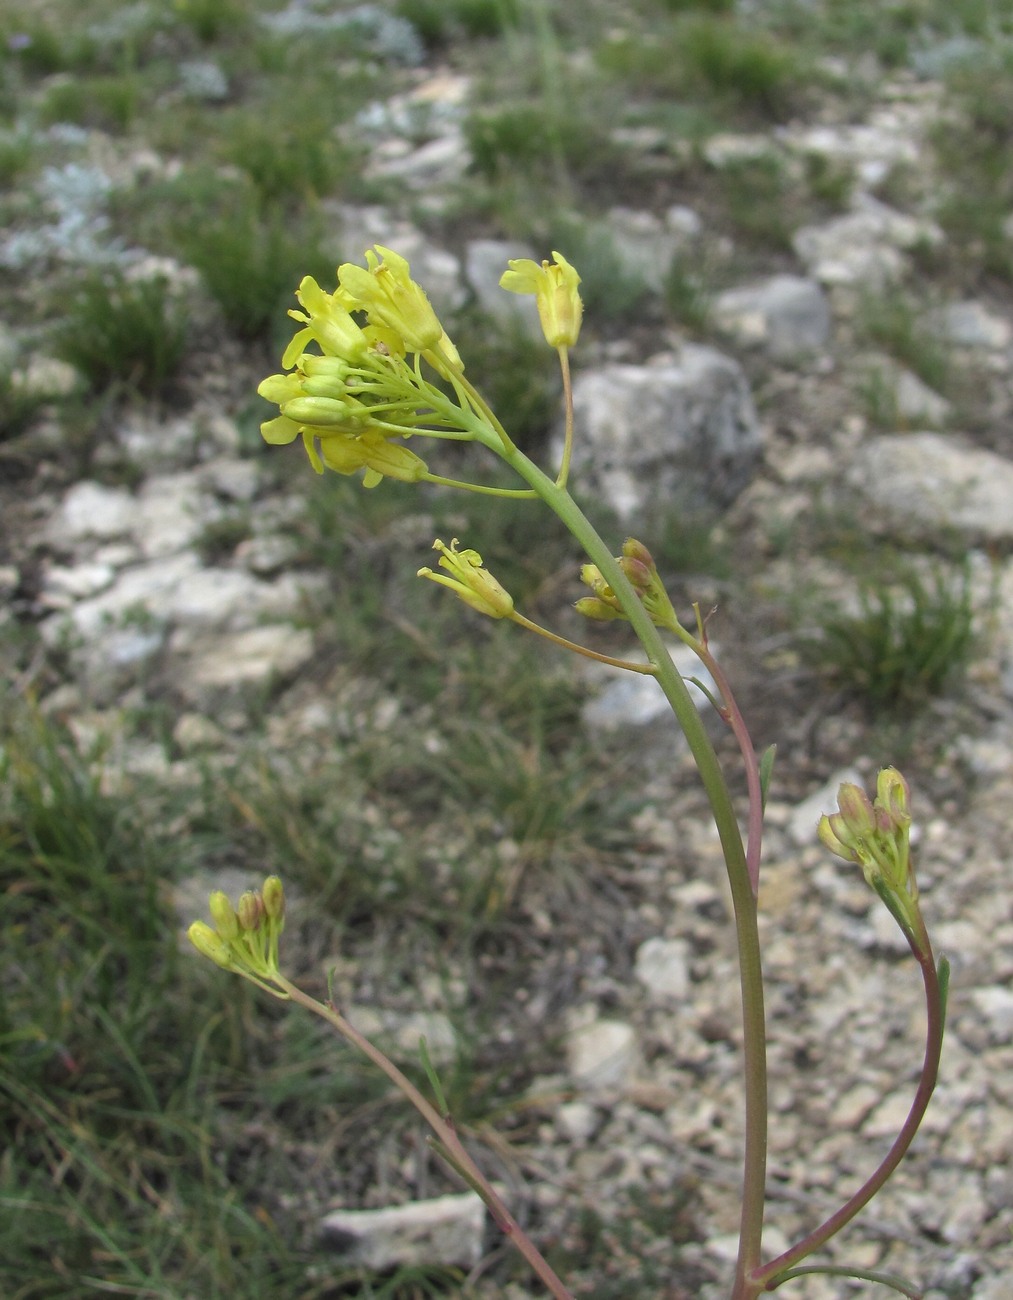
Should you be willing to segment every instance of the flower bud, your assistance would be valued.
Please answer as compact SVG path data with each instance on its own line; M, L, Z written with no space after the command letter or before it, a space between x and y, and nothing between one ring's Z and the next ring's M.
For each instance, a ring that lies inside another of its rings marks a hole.
M374 477L374 483L384 476L405 482L418 482L428 474L428 468L424 460L402 444L390 441L378 433L365 433L359 440L365 465ZM364 482L366 486L373 486L368 474Z
M838 794L838 806L840 810L840 816L846 829L850 840L866 840L875 832L877 824L873 807L864 790L852 783L846 782L841 784Z
M613 621L623 619L627 616L621 610L593 596L578 599L574 605L574 609L583 616L594 621Z
M267 916L274 921L279 921L283 919L285 912L285 899L282 881L276 876L269 876L263 883L261 894Z
M301 426L307 425L319 428L335 428L352 432L362 425L355 409L347 401L327 396L313 396L301 395L284 403L281 409L282 415Z
M198 952L210 959L223 969L232 969L234 965L230 947L217 932L204 922L195 920L188 929L188 938Z
M641 594L647 592L652 587L653 575L651 569L640 560L622 555L618 560L619 567L636 591Z
M656 568L652 554L643 543L632 537L625 540L622 549L622 555L630 559L637 560L651 570Z
M213 891L209 898L209 910L218 934L227 943L238 937L240 930L239 922L231 902L227 895L222 891Z
M243 931L252 932L258 929L265 914L264 903L260 893L256 891L248 890L243 893L238 902L237 911L239 924Z

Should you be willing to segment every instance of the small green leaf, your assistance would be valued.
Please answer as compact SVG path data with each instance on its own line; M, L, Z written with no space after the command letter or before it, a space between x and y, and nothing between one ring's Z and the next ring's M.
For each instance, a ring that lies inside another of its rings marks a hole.
M425 1036L421 1036L419 1040L419 1054L421 1062L441 1114L446 1116L450 1113L440 1081L429 1055Z

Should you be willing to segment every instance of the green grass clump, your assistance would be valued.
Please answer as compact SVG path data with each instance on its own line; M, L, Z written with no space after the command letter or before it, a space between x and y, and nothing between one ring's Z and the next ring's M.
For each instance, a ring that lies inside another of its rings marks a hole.
M704 334L709 324L711 308L711 298L704 275L697 264L684 255L676 254L663 281L663 294L666 305L672 316L677 322L696 334Z
M129 281L120 276L96 274L86 280L70 300L66 315L56 333L56 349L59 355L80 370L94 390L115 386L131 389L150 397L164 395L178 372L185 350L185 324L182 308L174 302L163 279Z
M636 87L637 93L707 105L718 118L755 118L765 121L782 121L796 109L812 78L808 63L798 47L761 29L751 27L727 15L695 7L660 25L647 42L638 34L611 35L596 51L596 61L609 77Z
M880 295L866 294L860 302L856 326L859 337L878 346L911 370L931 388L944 393L949 383L951 367L946 346L924 326L924 309L911 299L896 293Z
M252 20L248 6L241 0L175 0L174 11L179 20L190 29L201 43L211 45L227 36L233 39L245 32Z
M800 211L791 201L793 188L785 166L777 156L770 155L758 158L729 161L722 166L717 178L722 201L729 220L737 236L754 244L779 250L790 249L794 223L800 220Z
M715 14L727 14L733 12L736 4L736 0L662 0L662 6L671 13L700 12Z
M242 1205L212 1153L216 1089L235 1086L248 1051L241 1022L244 994L230 1005L211 993L200 972L179 958L175 922L166 911L161 890L167 865L125 806L108 796L59 733L31 715L6 720L0 766L4 792L0 813L0 914L5 939L0 964L0 1126L5 1154L0 1173L0 1290L7 1295L76 1296L93 1290L213 1296L270 1294L256 1279L277 1269L295 1286L300 1272L275 1234L256 1218L256 1199Z
M315 229L306 218L292 218L277 208L260 209L254 204L234 203L208 215L204 222L180 224L171 237L176 252L199 271L207 289L219 306L229 330L242 341L270 340L277 331L287 332L286 308L294 304L293 292L305 274L313 275L329 290L334 278L334 260L319 251Z
M29 132L12 132L0 133L0 186L8 186L20 178L32 163L36 147Z
M65 123L120 133L127 131L135 121L140 110L142 95L141 84L134 73L82 78L75 76L52 85L39 105L38 112L43 124Z
M340 146L333 132L333 124L322 119L302 118L294 127L258 110L245 111L222 123L218 148L223 160L245 173L253 183L261 205L283 203L290 207L301 201L309 201L331 194L354 169L354 156L350 150Z
M964 277L971 268L1013 282L1013 245L1007 227L1013 204L1013 158L1009 146L1013 125L1013 57L1007 57L983 75L982 69L956 74L953 80L957 112L942 119L934 128L932 139L944 188L937 212L941 223L960 253Z
M894 578L864 583L860 589L857 614L830 613L824 621L821 635L806 644L808 660L845 691L860 698L872 712L900 713L921 708L951 685L965 671L973 646L973 616L968 572L958 581L938 570L927 580L907 568Z
M497 36L518 24L523 0L398 0L396 12L411 23L429 46L442 46L459 34L471 38L488 38Z
M597 175L606 170L615 151L599 124L568 110L555 110L547 104L520 103L488 111L473 112L468 119L465 132L474 171L485 180L494 181L518 172L527 174L531 180L554 181L558 187L561 177L578 178Z
M739 25L715 17L701 16L680 25L681 56L690 77L699 80L708 91L731 102L737 109L754 112L771 120L781 120L796 103L799 86L806 78L797 53L765 33L751 31Z

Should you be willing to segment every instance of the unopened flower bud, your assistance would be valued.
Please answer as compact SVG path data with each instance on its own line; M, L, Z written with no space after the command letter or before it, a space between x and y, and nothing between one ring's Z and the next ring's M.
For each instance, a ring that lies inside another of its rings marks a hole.
M240 897L237 908L239 924L244 931L251 932L258 929L265 914L263 900L259 892L248 890Z
M593 596L578 599L574 605L574 609L583 616L595 621L613 621L623 619L627 616L621 610Z
M281 408L282 414L300 426L308 425L317 428L334 428L351 431L361 426L361 419L357 420L355 411L347 401L335 397L301 395L284 403Z
M650 590L653 579L653 574L651 569L639 559L624 556L618 558L619 567L636 591L642 594Z
M637 560L651 570L656 567L652 554L644 544L635 538L630 537L625 540L622 549L622 555L630 559Z
M238 936L240 932L239 922L231 902L227 895L222 891L216 890L209 896L209 910L217 932L226 943L230 942Z
M851 840L865 840L875 832L877 824L873 807L865 791L853 783L847 782L841 784L838 795L838 804L840 816Z
M285 900L283 884L278 876L269 876L264 881L261 893L263 903L267 916L274 921L279 921L283 919L285 911Z
M198 952L210 959L223 969L232 969L234 964L229 944L221 936L218 932L202 921L194 921L188 929L188 938Z
M877 802L887 813L893 826L897 829L904 829L910 825L909 801L910 793L908 783L898 770L892 767L881 769L877 779Z

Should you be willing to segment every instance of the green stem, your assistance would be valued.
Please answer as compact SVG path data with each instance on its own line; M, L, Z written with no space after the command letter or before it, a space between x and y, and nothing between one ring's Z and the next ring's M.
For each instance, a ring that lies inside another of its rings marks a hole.
M574 422L573 392L570 372L568 348L561 346L558 350L563 385L564 397L565 423L564 444L559 471L556 480L556 486L564 490L568 480L573 444Z
M739 1249L732 1300L743 1300L758 1294L748 1277L759 1265L765 1189L767 1134L767 1082L764 1007L756 904L740 830L723 772L701 717L660 635L614 556L565 489L559 487L519 450L498 453L518 474L533 487L574 536L611 587L655 669L658 680L687 739L707 794L723 850L731 889L739 959L744 1041L745 1121L745 1148Z
M514 610L510 616L511 620L520 626L541 636L558 646L597 662L645 675L657 676L654 665L639 663L601 654L550 631L533 622Z
M556 1300L574 1300L572 1296L527 1235L470 1156L449 1120L438 1112L404 1073L369 1040L362 1035L333 1007L319 1002L279 975L274 978L290 999L326 1021L343 1037L377 1066L409 1101L433 1131L449 1162L482 1198L502 1232L525 1259Z
M529 489L516 489L500 488L488 485L470 483L432 474L427 471L420 476L424 481L435 484L479 494L529 500L535 498L537 494Z
M722 712L738 742L746 773L749 807L747 834L746 862L754 897L758 894L763 824L763 795L761 786L759 766L752 740L724 670L711 653L705 638L693 643L694 650L710 674L721 695L724 705Z
M847 1279L869 1281L888 1287L913 1300L921 1300L921 1292L896 1275L876 1270L855 1269L844 1266L802 1266L779 1276L779 1283L801 1276L817 1274L843 1277Z

